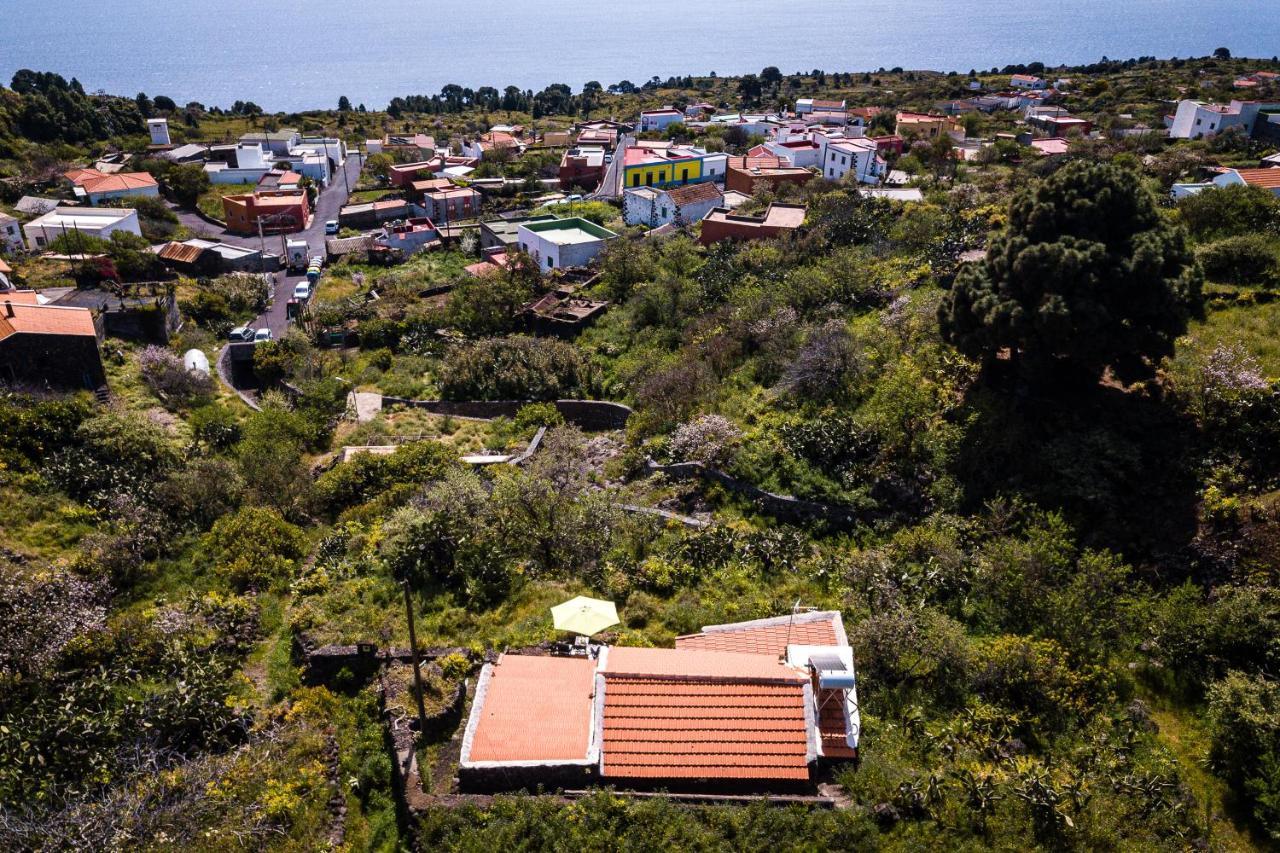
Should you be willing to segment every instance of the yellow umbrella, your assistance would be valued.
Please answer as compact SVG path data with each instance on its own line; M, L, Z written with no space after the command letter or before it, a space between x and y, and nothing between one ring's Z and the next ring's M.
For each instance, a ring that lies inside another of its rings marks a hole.
M613 602L578 596L551 609L555 629L590 636L618 623L619 619Z

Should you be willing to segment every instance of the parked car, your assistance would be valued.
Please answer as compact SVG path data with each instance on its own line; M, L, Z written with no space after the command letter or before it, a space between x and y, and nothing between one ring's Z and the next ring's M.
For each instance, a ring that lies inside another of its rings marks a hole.
M261 328L256 331L253 338L255 343L259 343L272 340L273 336L271 330L268 328Z
M228 338L234 342L246 342L253 341L255 337L255 329L251 327L242 326L233 328L229 333Z
M295 299L302 300L306 300L310 298L311 292L311 285L307 282L299 282L295 287L293 295Z
M337 220L330 220L325 223L325 231L326 235L335 235L339 233L339 224Z

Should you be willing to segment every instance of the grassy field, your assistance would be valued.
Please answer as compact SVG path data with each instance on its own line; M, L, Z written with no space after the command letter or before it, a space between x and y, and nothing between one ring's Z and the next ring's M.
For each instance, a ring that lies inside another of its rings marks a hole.
M246 184L215 184L198 199L197 206L202 213L220 220L225 218L222 200L223 196L251 193L256 189L256 184L250 183Z

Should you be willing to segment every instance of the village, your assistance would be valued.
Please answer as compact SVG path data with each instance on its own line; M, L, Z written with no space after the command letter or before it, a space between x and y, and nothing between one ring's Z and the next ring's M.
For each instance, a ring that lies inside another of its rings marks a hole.
M1030 837L1039 849L1167 846L1214 835L1240 840L1279 827L1258 789L1267 766L1225 734L1245 696L1270 689L1277 607L1263 577L1273 573L1275 331L1280 328L1280 63L1226 56L1053 69L1038 63L979 72L779 73L520 93L455 93L290 115L88 94L55 76L15 79L14 98L60 97L137 113L131 132L46 149L31 141L0 183L0 488L20 523L0 537L0 568L28 601L50 576L77 617L41 670L68 685L99 667L99 786L67 794L56 821L34 806L0 828L25 843L50 827L71 847L151 835L191 849L286 839L304 849L421 849L480 825L589 820L578 813L683 808L671 821L793 821L833 850L855 837L917 850L937 826L979 845ZM57 721L39 702L0 711L0 755L53 750ZM82 770L49 758L0 774L0 791L68 791ZM167 687L198 657L188 724L161 718ZM103 807L146 795L155 768L170 806ZM34 697L43 689L21 660L0 673ZM1253 818L1226 811L1227 787L1247 791ZM154 716L164 737L129 742Z

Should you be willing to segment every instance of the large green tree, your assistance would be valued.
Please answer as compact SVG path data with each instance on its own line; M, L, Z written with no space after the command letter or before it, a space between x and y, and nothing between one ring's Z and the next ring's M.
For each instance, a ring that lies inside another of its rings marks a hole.
M1155 362L1172 353L1174 342L1201 304L1201 276L1181 230L1167 224L1136 174L1112 165L1075 163L1065 166L1044 181L1019 193L1012 202L1008 229L994 238L984 261L964 268L939 310L943 336L965 354L989 361L1007 353L1027 378L1043 378L1066 371L1096 380L1109 366L1123 382L1149 376Z

